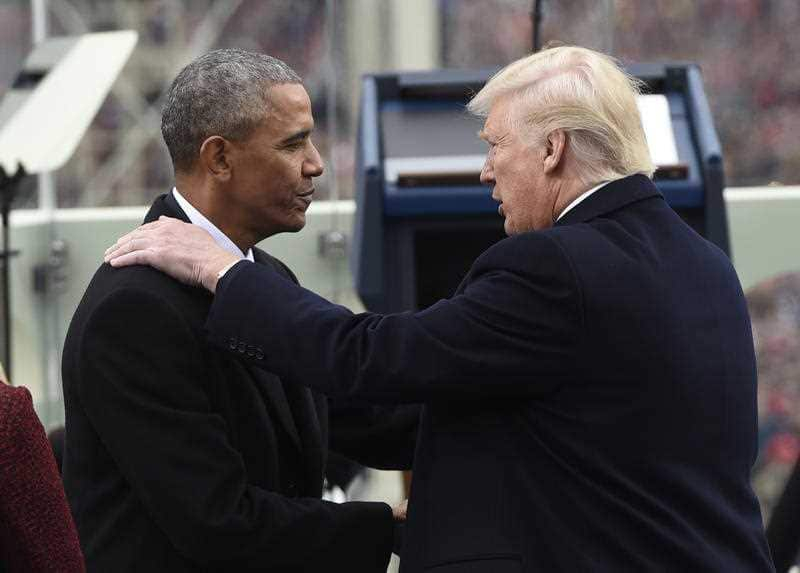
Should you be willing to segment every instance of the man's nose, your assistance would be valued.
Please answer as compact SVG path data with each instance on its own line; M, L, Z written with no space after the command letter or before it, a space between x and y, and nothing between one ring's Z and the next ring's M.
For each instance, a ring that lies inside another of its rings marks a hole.
M306 177L318 177L324 172L324 163L318 151L314 145L310 142L310 153L303 165L303 175Z
M487 185L493 185L495 181L494 179L493 168L490 161L488 157L485 161L480 174L480 180L482 184Z

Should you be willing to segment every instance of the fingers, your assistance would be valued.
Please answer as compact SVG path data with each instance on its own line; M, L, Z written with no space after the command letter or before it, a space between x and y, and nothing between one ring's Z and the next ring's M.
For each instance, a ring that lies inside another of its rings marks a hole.
M115 243L104 252L104 261L109 262L135 249L147 248L152 240L153 242L159 235L170 232L171 229L179 229L179 227L189 225L176 219L162 216L158 220L144 224L119 238ZM113 266L125 266L116 264Z
M106 250L104 254L104 261L108 263L115 257L117 257L128 251L123 251L124 248L129 245L130 242L132 242L128 235L127 235L117 240L117 242Z
M393 517L395 521L401 522L406 520L407 516L407 506L408 500L404 500L403 502L392 508Z
M132 238L134 231L120 237L112 246L111 246L105 250L104 254L104 258L105 262L109 262L109 256L116 252L123 245L129 242Z
M117 251L134 240L136 238L142 235L142 231L145 231L157 229L161 221L156 221L141 226L126 234L121 237L110 247L104 252L104 261L109 262L110 258L114 256Z
M122 267L132 265L142 265L151 264L152 251L148 250L138 250L140 251L128 252L129 253L119 255L107 262L114 267Z
M152 266L156 266L157 260L157 254L151 244L149 238L144 238L132 239L126 242L119 244L113 251L104 257L105 262L109 263L112 267L121 267L136 264L147 264Z
M147 238L136 233L139 231L135 231L120 238L113 246L106 250L104 257L104 261L109 263L121 256L136 250L140 250L146 248Z
M239 259L217 245L210 233L200 227L174 219L162 216L158 220L144 225L120 237L117 242L105 251L103 260L115 267L138 264L152 266L180 281L193 286L203 286L214 293L219 268L223 268L228 258Z
M114 258L126 253L129 252L132 247L133 240L130 233L118 239L116 243L107 249L104 254L104 262L110 263Z
M116 244L106 250L104 257L104 261L111 264L115 267L122 266L126 266L126 264L151 264L148 257L148 263L120 263L120 258L125 257L123 261L131 261L133 257L125 256L134 253L150 251L157 243L158 239L154 235L143 233L137 230L119 239Z

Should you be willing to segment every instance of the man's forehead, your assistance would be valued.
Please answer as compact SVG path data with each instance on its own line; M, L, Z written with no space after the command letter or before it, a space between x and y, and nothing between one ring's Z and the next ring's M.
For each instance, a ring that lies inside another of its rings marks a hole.
M299 83L281 83L272 85L266 88L269 99L276 102L280 102L286 105L301 105L309 102L309 96L304 86Z
M268 123L277 129L280 124L289 129L297 129L301 127L311 129L314 123L311 106L310 99L302 84L280 84L268 88L269 103L267 110Z
M484 125L479 135L483 139L487 139L499 137L509 129L508 115L505 103L498 101L492 105L484 123Z
M300 84L279 84L267 88L268 104L268 113L272 114L281 115L302 114L304 113L311 114L311 104L310 99L304 87Z

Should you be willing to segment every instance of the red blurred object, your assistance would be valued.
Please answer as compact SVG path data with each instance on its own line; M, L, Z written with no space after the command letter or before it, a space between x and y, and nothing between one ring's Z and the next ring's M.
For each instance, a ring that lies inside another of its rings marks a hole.
M800 453L800 439L794 435L789 433L784 432L775 435L768 443L766 452L768 461L786 464L794 464Z
M788 415L792 409L792 404L790 398L785 393L778 391L774 391L769 394L768 401L768 411L770 415Z
M23 387L13 388L0 383L0 485L0 570L9 573L83 573L85 568L76 529L72 519L54 457L43 427L33 409L30 393Z

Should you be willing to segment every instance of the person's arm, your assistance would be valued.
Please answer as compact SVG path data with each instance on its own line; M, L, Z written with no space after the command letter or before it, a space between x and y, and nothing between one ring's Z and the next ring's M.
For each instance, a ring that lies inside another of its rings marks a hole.
M207 326L214 342L224 348L239 342L254 346L254 356L244 358L279 375L283 379L306 385L333 396L355 396L373 401L400 402L423 402L435 398L466 399L522 395L533 396L551 392L573 373L583 314L580 288L571 264L555 240L545 233L525 233L500 242L483 254L470 271L469 285L460 294L420 312L390 315L354 314L298 286L264 266L239 261L215 245L208 232L176 220L163 217L122 237L106 253L106 260L114 266L148 264L187 284L200 285L216 295Z
M81 348L80 397L87 414L124 477L151 516L179 552L204 567L259 571L290 565L299 567L331 560L342 570L356 569L355 564L373 563L376 569L387 563L392 539L392 514L389 506L379 503L334 504L315 499L293 499L249 484L243 460L228 439L225 421L211 409L205 388L203 337L192 331L178 311L160 297L137 288L114 292L94 311L88 323Z
M417 431L421 407L417 405L385 406L377 406L345 400L329 398L330 444L329 465L334 456L330 454L338 454L343 464L356 462L361 465L383 470L404 470L411 469L416 443ZM284 262L263 252L264 259L294 284L300 285L297 277Z
M558 245L549 237L533 233L502 241L481 257L472 270L467 286L460 294L420 312L389 315L355 314L298 286L260 265L238 263L216 284L216 295L206 326L212 341L226 349L242 342L258 349L250 361L279 375L282 379L305 385L333 396L354 397L379 402L417 402L440 398L457 399L540 395L554 390L572 369L582 318L580 295L572 268Z
M33 409L30 395L25 389L3 389L1 400L7 400L7 404L0 404L0 505L0 570L10 573L26 573L31 571L77 573L85 570L77 533L69 510L59 474L43 428Z
M330 401L330 449L368 467L387 470L411 470L416 443L421 407L417 405L405 405L386 407L354 404L334 399Z

